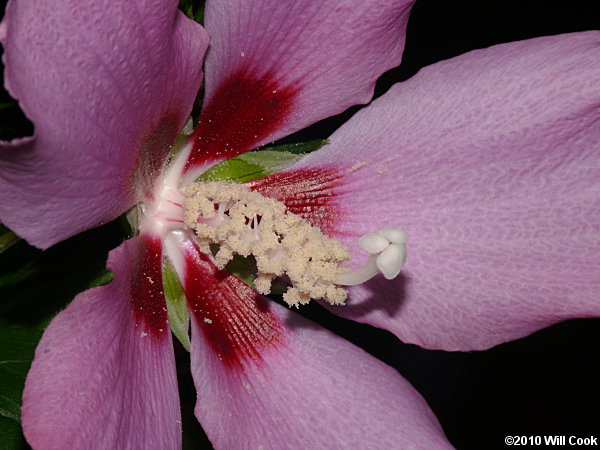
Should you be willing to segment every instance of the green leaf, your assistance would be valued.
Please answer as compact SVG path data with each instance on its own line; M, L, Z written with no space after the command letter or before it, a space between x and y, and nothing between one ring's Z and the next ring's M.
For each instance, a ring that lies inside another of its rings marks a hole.
M26 443L22 434L20 424L10 419L4 417L0 417L0 448L4 450L23 450L31 448Z
M248 257L244 257L238 254L234 255L232 260L230 260L226 266L227 270L243 282L251 287L254 287L254 281L257 275L257 271L258 271L255 259L252 255ZM283 279L277 276L271 283L270 295L283 295L289 287L289 284Z
M18 107L18 105L16 101L8 101L10 102L6 102L0 103L0 111L11 108L16 107Z
M0 254L6 250L19 241L20 239L16 234L6 227L0 223Z
M236 254L226 265L226 269L242 281L252 287L254 287L253 281L256 277L257 271L257 267L256 262L253 256L245 257Z
M4 322L0 322L0 416L16 421L20 421L20 413L21 397L26 376L33 359L35 348L41 337L42 331L23 328L16 328L10 327Z
M193 8L192 1L190 0L180 0L179 5L179 9L188 17L193 18Z
M232 258L225 267L229 272L251 287L254 287L253 281L256 277L258 269L254 256L244 257L235 253ZM216 256L220 248L218 244L214 243L210 245L210 250L213 256Z
M251 287L254 287L254 281L257 275L258 270L254 256L244 257L240 255L236 254L227 264L225 268L231 273L243 282ZM270 295L281 295L286 292L289 286L288 282L277 276L272 282ZM215 256L218 250L218 245L211 245L211 251Z
M180 0L179 5L179 9L184 12L185 15L198 23L203 24L204 16L204 1L192 0Z
M6 288L10 287L15 286L24 281L36 273L37 269L34 261L30 261L19 268L13 272L3 273L5 274L0 274L0 288Z
M203 1L202 3L198 8L196 12L193 17L194 20L198 23L203 24L204 22L204 16L205 6Z
M33 328L41 329L80 292L110 282L111 276L106 267L107 252L119 245L123 239L120 224L115 222L79 235L43 251L27 245L26 241L21 241L0 255L0 316L11 323L23 325Z
M186 300L181 283L174 269L170 263L166 262L163 266L163 286L166 302L170 327L174 334L188 352L190 350L189 327L189 313Z

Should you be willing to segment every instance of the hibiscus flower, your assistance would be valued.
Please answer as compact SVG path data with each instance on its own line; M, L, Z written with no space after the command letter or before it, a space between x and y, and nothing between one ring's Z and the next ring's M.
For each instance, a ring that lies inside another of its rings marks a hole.
M14 0L9 4L0 35L5 46L6 85L36 126L35 137L2 145L0 220L41 249L116 217L138 202L144 206L138 234L111 253L107 266L116 274L113 283L83 293L47 327L25 386L22 420L26 437L34 448L178 448L181 432L173 350L162 284L162 259L169 258L181 279L191 313L191 360L198 396L196 416L217 448L449 447L437 421L419 394L395 371L359 349L260 295L227 272L216 268L211 257L201 252L181 213L182 190L210 165L284 136L357 103L369 102L376 77L399 62L411 2L342 2L213 1L207 4L205 25L212 42L205 63L205 101L201 119L187 147L165 167L172 146L186 121L202 78L201 63L209 38L204 30L178 13L176 1L113 1L83 9L65 2L38 2L35 6ZM250 184L253 191L276 200L351 250L353 270L365 261L357 242L366 233L400 226L412 236L405 273L392 281L379 277L349 289L345 306L324 305L337 314L387 329L407 342L449 350L483 349L525 335L564 318L598 316L596 260L599 248L598 158L599 34L590 32L531 40L478 51L429 67L364 109L331 137L329 144L289 169Z

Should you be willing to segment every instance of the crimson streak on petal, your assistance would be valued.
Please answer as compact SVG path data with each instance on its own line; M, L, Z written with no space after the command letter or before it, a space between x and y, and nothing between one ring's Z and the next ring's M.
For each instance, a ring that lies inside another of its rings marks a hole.
M159 237L141 233L140 238L139 257L133 271L132 276L130 290L131 303L136 325L141 333L146 333L157 339L168 336L169 330L168 318L163 288L162 273L162 244Z
M225 270L218 270L210 260L197 249L192 243L183 246L186 266L184 280L184 288L190 309L211 348L226 367L240 369L249 361L260 362L262 352L282 345L284 339L282 326L270 310L267 301L253 289Z
M343 173L331 168L332 169L303 169L280 172L247 184L250 188L267 197L273 198L284 203L290 212L300 216L306 220L312 225L320 228L324 233L329 234L333 232L336 219L341 217L341 206L335 202L335 188L341 184Z
M256 144L269 137L283 123L290 113L297 92L296 88L279 86L270 73L257 77L249 73L249 68L242 68L224 80L204 107L193 137L194 146L187 162L185 170L210 162L232 157L256 147Z

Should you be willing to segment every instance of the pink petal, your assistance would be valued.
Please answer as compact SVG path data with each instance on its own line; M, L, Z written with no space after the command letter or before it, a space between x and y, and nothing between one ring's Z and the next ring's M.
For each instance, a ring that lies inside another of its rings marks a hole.
M79 2L42 0L34 3L10 1L0 32L5 51L5 85L36 126L35 139L0 146L0 221L36 246L47 247L78 232L111 220L148 194L178 133L187 119L202 78L201 63L208 41L205 30L177 11L178 1L157 0L145 2L122 0L82 7Z
M219 0L206 3L205 25L212 38L211 50L207 56L205 105L196 135L197 141L189 166L193 167L214 160L233 156L284 136L329 116L336 114L357 103L366 103L372 98L375 82L381 73L400 64L409 12L414 0L393 1L379 0L354 1L334 0L325 2L318 0L283 2L276 0Z
M409 233L408 260L398 280L389 283L380 277L350 290L349 306L330 308L337 314L391 330L404 341L427 347L451 350L482 349L529 334L558 321L574 317L596 317L600 315L598 258L600 251L600 132L598 111L600 106L600 32L588 32L513 43L477 51L425 68L412 79L393 88L334 134L328 147L305 158L291 173L320 170L338 174L321 195L330 197L327 207L314 213L319 217L334 213L333 231L351 250L357 265L368 256L357 248L359 235L386 227L401 227ZM294 193L292 200L309 202L312 194L299 185L282 189ZM303 180L304 186L319 182Z
M110 254L108 266L116 276L111 284L84 292L56 317L46 331L38 347L26 384L23 397L22 422L26 438L33 447L46 449L89 448L175 449L181 447L181 422L172 341L168 326L162 289L160 241L147 236L129 240ZM158 305L158 298L163 298L162 305Z
M185 289L192 313L192 370L199 396L195 413L216 448L405 448L450 448L436 419L423 399L397 372L353 345L261 296L228 273L218 270L188 244L184 247L186 268Z

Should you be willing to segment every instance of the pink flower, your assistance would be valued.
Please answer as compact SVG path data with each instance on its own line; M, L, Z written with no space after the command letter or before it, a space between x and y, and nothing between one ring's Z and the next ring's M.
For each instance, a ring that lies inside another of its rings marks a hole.
M0 221L41 249L116 217L140 201L146 207L138 235L111 252L107 266L116 274L113 283L81 293L48 327L37 350L24 392L22 418L26 438L34 448L178 448L182 441L174 357L162 284L162 257L169 257L181 277L191 313L191 360L198 397L196 415L216 448L449 447L441 428L423 399L398 373L356 347L261 296L201 254L179 219L176 193L207 166L279 138L358 103L369 102L376 77L399 63L411 1L336 1L216 0L206 4L206 28L212 41L205 63L206 103L185 159L177 159L165 170L166 159L189 114L202 78L201 63L208 44L207 32L177 11L177 1L114 1L86 6L45 0L32 3L12 0L0 29L5 51L6 85L36 126L35 137L2 144L0 174ZM512 43L470 53L426 68L362 110L332 136L328 145L286 170L251 184L253 190L278 200L350 249L354 267L364 261L356 243L361 235L387 227L403 227L412 238L404 274L392 281L378 277L349 289L347 306L327 306L334 313L390 330L404 341L445 350L484 349L522 336L566 318L599 316L597 258L600 248L600 183L598 110L600 97L600 32L587 32Z

